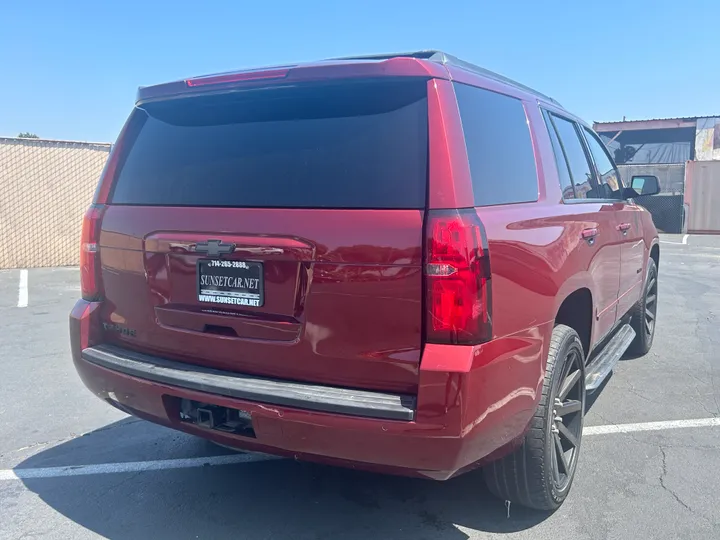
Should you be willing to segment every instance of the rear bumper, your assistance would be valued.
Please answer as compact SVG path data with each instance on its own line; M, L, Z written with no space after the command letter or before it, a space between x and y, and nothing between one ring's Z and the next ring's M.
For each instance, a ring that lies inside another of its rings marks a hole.
M187 364L136 352L111 345L100 345L82 350L81 355L83 360L125 375L188 390L194 390L211 394L272 405L277 405L323 412L389 420L413 420L417 401L414 396L355 390L269 379L196 366L190 371Z
M402 396L382 393L333 388L256 378L208 369L132 352L126 349L93 343L92 337L98 329L95 304L80 301L71 314L70 321L73 358L77 370L85 385L100 398L141 418L238 448L384 472L446 479L463 470L502 455L520 440L536 407L542 372L543 345L536 328L529 337L495 341L476 347L454 347L427 345L423 355L417 396ZM180 420L179 399L185 399L250 412L255 438L211 430Z

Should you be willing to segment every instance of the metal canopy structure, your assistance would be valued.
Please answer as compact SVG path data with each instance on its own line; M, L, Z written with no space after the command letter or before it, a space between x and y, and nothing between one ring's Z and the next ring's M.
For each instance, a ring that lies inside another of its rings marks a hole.
M719 114L714 116L681 117L671 118L661 118L641 120L626 120L614 122L594 122L593 129L597 132L635 131L646 130L689 128L696 129L697 119L720 117Z

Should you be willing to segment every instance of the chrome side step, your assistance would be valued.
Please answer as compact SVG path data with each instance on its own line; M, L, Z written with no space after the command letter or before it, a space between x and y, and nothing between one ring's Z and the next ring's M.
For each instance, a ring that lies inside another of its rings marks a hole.
M606 345L590 366L587 366L585 379L586 391L592 392L598 388L611 372L624 353L628 348L635 337L636 333L629 324L624 324Z

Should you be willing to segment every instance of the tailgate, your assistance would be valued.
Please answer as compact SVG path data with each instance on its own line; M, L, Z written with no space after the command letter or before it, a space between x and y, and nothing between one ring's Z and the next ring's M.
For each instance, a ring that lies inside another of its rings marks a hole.
M130 123L127 148L101 228L100 254L106 301L103 310L106 341L189 363L231 371L343 386L403 392L416 391L422 339L422 237L427 175L427 119L426 80L336 84L177 100L137 109Z

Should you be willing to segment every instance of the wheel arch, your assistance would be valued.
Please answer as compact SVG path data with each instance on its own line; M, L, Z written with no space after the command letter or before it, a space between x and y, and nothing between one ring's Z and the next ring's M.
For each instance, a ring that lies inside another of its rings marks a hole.
M649 257L653 259L655 263L657 268L659 268L660 254L659 242L655 242L651 247L649 255Z
M555 324L563 324L572 328L577 332L583 346L586 359L590 352L592 340L593 322L593 297L592 292L589 287L583 286L575 289L566 294L556 311L554 320Z

